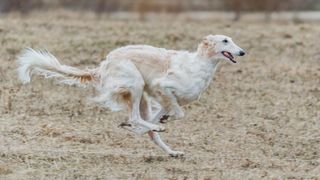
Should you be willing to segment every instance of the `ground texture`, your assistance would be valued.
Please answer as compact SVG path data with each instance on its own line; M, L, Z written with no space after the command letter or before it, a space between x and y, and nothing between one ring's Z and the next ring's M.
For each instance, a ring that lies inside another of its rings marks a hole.
M14 14L0 17L0 116L0 179L129 179L264 179L320 179L320 173L320 28L319 24L305 23L295 24L287 22L268 23L254 22L198 21L175 19L161 19L144 22L134 20L116 21L104 16L97 18L89 14L80 14L64 12L55 13L35 13L26 17ZM56 55L63 63L83 68L97 66L109 51L117 47L129 44L146 44L173 49L195 50L198 42L206 34L225 34L230 36L249 53L236 66L225 62L221 63L211 85L199 101L185 107L186 117L182 120L166 123L167 132L162 133L162 138L175 149L185 151L185 157L179 159L169 158L145 136L138 136L117 127L126 117L123 112L113 113L89 102L87 98L94 94L93 90L59 85L39 77L34 78L31 84L23 86L17 80L15 59L24 47L44 48Z

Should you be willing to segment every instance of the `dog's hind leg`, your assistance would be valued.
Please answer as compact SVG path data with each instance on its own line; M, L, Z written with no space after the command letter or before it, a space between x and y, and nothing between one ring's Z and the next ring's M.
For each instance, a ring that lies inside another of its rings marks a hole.
M152 103L150 99L145 95L142 98L140 105L140 109L141 117L145 119L149 119L148 121L152 123L158 123L162 116L164 116L167 112L161 105L157 107L156 112L152 117L153 112L152 107ZM147 132L152 141L172 157L176 157L183 156L184 153L180 151L175 151L173 150L167 145L163 142L158 132L151 131L145 128L140 126L141 127L132 128L131 130L136 133L139 134L143 134Z
M145 94L143 94L143 95L140 102L140 114L141 118L153 124L159 124L159 120L165 113L164 109L161 106L160 109L161 110L152 108L152 103L150 98ZM134 126L133 124L127 123L122 123L118 126L140 135L147 133L150 129L144 126ZM156 111L154 114L153 110L157 110Z
M98 98L97 99L98 102L102 102L109 107L116 107L120 106L122 108L126 107L129 113L128 126L139 127L139 126L147 128L149 130L162 132L166 129L163 126L154 124L146 121L141 117L140 112L140 105L145 84L144 80L141 74L137 68L132 61L124 59L118 59L115 61L111 60L102 67L102 71L107 71L102 78L101 76L102 81L100 91L105 94Z
M131 126L131 124L128 125L130 126L125 125L124 128L137 134L141 135L146 133L150 136L151 140L172 157L176 157L183 156L184 153L180 151L175 151L173 150L167 145L162 141L158 132L151 131L147 128L144 126ZM164 108L160 107L160 109L157 109L157 113L155 115L151 116L152 112L151 103L152 102L148 101L147 97L142 97L140 105L140 109L141 117L145 119L149 119L148 121L151 123L159 123L160 118L164 115L165 115L167 111L166 112Z
M170 148L169 146L164 143L160 137L159 133L151 131L149 131L148 134L150 136L151 140L167 153L171 156L174 157L179 157L184 155L184 152L179 151L175 151Z
M161 125L157 125L146 121L141 118L140 109L140 104L142 99L143 87L139 88L138 86L131 91L131 95L132 94L130 103L128 104L130 113L129 123L136 124L147 128L152 131L160 132L165 131L165 128Z
M159 124L160 119L167 114L167 111L160 105L151 100L148 96L144 94L142 97L140 104L140 113L141 117L151 123L155 124ZM140 135L147 133L149 130L149 129L143 126L132 126L131 124L125 123L123 123L119 126ZM156 104L156 107L153 107L153 105L155 106Z

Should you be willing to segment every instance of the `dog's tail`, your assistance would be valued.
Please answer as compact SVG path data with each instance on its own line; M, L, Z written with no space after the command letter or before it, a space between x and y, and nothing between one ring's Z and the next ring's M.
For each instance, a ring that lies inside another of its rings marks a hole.
M18 63L19 65L18 70L18 74L19 78L24 84L29 83L33 74L43 75L47 78L53 78L59 81L58 82L70 85L77 85L83 87L85 87L90 84L97 82L99 78L97 69L93 70L82 70L69 66L60 64L56 57L55 57L50 53L46 51L39 51L28 48L22 52L22 53L18 58Z

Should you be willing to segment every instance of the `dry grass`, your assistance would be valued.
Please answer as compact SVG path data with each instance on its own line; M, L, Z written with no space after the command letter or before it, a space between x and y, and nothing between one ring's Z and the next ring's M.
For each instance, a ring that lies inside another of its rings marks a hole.
M263 23L243 23L196 21L187 22L171 20L167 21L140 22L134 21L115 21L103 17L98 20L89 15L81 15L69 13L45 14L35 13L28 17L20 17L14 14L0 19L1 64L0 69L0 114L0 137L1 141L0 156L0 179L7 179L64 179L103 179L108 178L159 179L163 178L178 179L189 178L210 179L298 179L303 178L315 179L320 178L320 46L318 39L320 35L320 28L319 24ZM220 33L232 36L236 42L248 51L248 56L242 59L240 65L233 65L222 63L211 85L200 101L186 107L186 119L167 123L168 132L162 133L165 140L176 149L186 151L186 157L182 159L169 158L144 136L137 136L116 127L126 118L124 113L112 113L94 104L88 103L85 96L94 91L56 85L51 81L45 81L38 77L29 85L23 86L17 81L15 59L20 50L25 47L46 48L59 57L66 64L81 67L96 67L110 50L126 44L149 44L166 48L194 50L200 37L211 33Z

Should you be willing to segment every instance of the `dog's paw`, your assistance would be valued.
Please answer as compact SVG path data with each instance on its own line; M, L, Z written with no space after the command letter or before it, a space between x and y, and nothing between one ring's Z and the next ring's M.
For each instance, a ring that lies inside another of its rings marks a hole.
M172 151L168 154L172 157L177 157L175 158L182 157L184 156L184 152L180 151Z
M171 116L167 115L163 115L160 119L160 123L164 123L168 122L168 118Z
M176 119L180 119L184 117L185 115L183 111L180 111L176 112L176 113L174 117Z
M159 132L164 132L166 130L164 126L160 125L157 125L156 127L152 129L152 131Z
M175 110L177 111L168 112L170 113L168 115L172 117L173 120L180 119L184 117L185 116L184 112L180 109Z
M123 122L124 123L122 123L117 126L123 128L126 127L132 127L132 124Z

